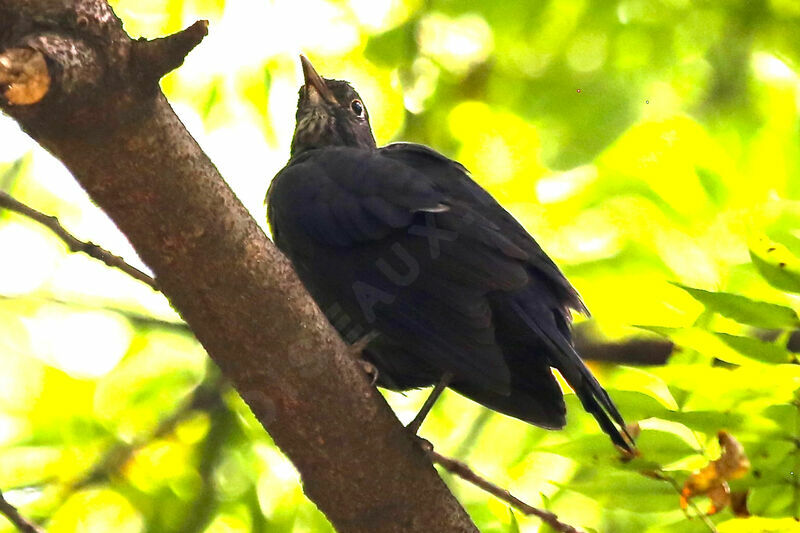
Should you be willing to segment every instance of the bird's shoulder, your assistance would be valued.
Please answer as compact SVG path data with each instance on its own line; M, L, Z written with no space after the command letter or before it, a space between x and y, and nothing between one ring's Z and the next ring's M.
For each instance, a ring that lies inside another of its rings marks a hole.
M589 312L578 293L555 264L517 219L495 200L493 196L475 181L464 166L429 147L413 143L393 143L378 149L387 157L401 160L434 182L434 186L445 195L445 203L453 207L452 212L463 211L470 220L478 220L486 238L504 246L497 247L507 255L517 256L517 250L522 250L526 263L540 275L549 280L565 307L570 307L588 316Z
M292 159L274 178L267 195L268 214L271 226L298 226L325 245L349 246L357 242L374 241L385 237L394 230L410 225L415 213L440 210L444 196L431 181L412 167L394 159L385 157L378 150L336 146L304 151Z
M423 210L435 198L434 207L441 198L441 194L437 193L435 185L415 168L400 160L385 156L381 150L342 146L329 147L307 150L294 157L274 178L272 188L284 187L299 192L312 193L318 196L320 190L335 195L345 195L357 198L372 197L380 197L391 198L399 204L412 208L419 207Z
M381 154L388 157L400 156L401 157L414 157L420 162L428 161L427 162L451 167L456 171L466 174L468 174L468 170L460 163L450 158L428 146L416 143L406 142L394 142L377 149Z

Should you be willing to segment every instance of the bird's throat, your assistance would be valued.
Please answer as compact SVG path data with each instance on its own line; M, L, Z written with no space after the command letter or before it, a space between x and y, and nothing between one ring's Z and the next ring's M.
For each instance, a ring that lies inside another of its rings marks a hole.
M293 149L303 149L313 147L320 147L332 144L330 137L333 135L332 118L325 108L321 106L313 106L298 119L293 142Z

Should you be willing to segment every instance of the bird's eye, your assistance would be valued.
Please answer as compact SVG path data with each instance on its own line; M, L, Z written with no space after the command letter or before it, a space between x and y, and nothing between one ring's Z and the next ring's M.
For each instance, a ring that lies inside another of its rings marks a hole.
M351 108L353 112L354 112L356 116L360 117L362 116L364 111L363 104L357 99L356 99L351 102Z

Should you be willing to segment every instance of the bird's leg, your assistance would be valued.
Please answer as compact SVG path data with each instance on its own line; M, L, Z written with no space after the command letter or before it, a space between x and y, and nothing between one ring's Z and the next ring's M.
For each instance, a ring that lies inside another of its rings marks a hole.
M363 352L367 345L380 334L376 331L371 331L348 346L348 350L353 358L357 361L364 371L371 379L371 385L374 386L378 379L379 375L378 369L372 364L367 361L363 358Z
M453 376L450 372L445 372L428 397L415 418L405 427L415 435L418 431L424 420L432 408L436 401L450 382Z

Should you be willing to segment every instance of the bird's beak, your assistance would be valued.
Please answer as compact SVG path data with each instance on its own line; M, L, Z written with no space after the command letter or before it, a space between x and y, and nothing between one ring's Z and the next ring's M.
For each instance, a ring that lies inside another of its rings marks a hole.
M309 60L302 53L300 57L308 99L314 104L318 104L321 99L333 104L336 100L323 79L318 74Z

